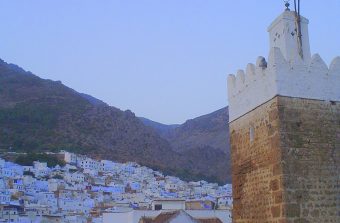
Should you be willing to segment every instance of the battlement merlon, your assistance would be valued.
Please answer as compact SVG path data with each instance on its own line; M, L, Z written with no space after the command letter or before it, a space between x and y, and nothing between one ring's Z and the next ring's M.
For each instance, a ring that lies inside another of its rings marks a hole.
M267 64L263 57L259 57L256 64L247 64L246 72L239 70L236 75L229 75L228 80L229 122L231 122L278 95L283 96L332 101L340 101L340 57L334 58L329 67L325 63L318 54L313 55L308 65L300 60L295 61L292 65L287 62L283 56L279 48L275 47L271 49Z

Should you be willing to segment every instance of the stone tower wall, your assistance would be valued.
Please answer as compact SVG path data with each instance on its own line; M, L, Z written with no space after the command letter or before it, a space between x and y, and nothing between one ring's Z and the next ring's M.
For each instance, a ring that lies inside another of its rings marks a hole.
M340 222L340 102L334 102L306 99L283 97L278 98L280 144L282 160L283 184L284 189L283 198L284 204L281 215L291 222L324 222L335 223Z
M233 209L233 221L237 223L254 222L269 222L273 223L292 222L328 222L337 223L340 217L340 173L340 103L309 99L277 96L236 120L230 123L230 135L232 150L233 189L234 204Z
M228 82L229 121L232 163L233 196L234 200L233 213L233 221L237 223L255 222L282 223L317 223L321 222L338 223L340 218L340 57L334 58L328 67L318 54L310 56L308 33L308 20L302 17L302 39L303 56L300 55L296 35L295 13L285 10L271 25L268 30L270 35L270 51L267 63L264 57L258 57L256 64L248 64L246 70L239 70L236 75L229 75Z
M281 156L279 126L279 119L277 101L277 96L271 100L229 124L230 132L230 139L232 151L232 168L233 202L233 222L238 223L258 222L279 223L283 218L281 212L283 204L283 180L282 182L283 172L281 166ZM253 131L253 138L251 141L251 131Z

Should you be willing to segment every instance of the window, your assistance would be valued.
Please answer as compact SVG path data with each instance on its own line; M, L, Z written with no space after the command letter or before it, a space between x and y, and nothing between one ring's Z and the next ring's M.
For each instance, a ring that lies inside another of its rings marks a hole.
M162 204L156 204L155 206L155 210L162 210Z
M251 125L249 129L249 131L250 143L253 143L254 139L254 131L255 131L253 126Z

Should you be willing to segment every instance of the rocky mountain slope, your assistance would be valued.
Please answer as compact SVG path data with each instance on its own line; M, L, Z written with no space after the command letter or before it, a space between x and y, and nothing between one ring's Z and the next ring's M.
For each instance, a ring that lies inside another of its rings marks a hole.
M181 143L171 144L167 137L171 133L166 133L162 138L157 131L146 125L130 111L122 111L88 95L81 94L57 81L45 80L12 64L8 64L0 59L0 149L5 151L10 148L14 151L55 151L63 149L95 157L115 160L119 162L134 161L146 166L161 170L169 174L173 174L189 180L205 179L224 183L227 178L223 172L217 157L214 150L203 144L190 150L182 150L176 145Z
M166 137L167 135L171 134L172 130L173 130L181 125L176 124L168 125L153 121L149 119L143 117L139 117L139 118L143 123L143 124L152 128L159 134L162 136Z
M192 148L208 146L221 151L225 153L229 153L229 138L228 123L229 119L228 108L226 107L206 115L201 116L187 121L183 124L174 129L164 136L169 141L170 141L176 151L183 151L192 149Z
M192 162L205 160L205 163L212 163L213 165L211 169L206 167L208 172L212 175L215 170L215 174L221 179L231 182L230 165L230 158L229 135L228 125L229 117L228 108L226 107L211 113L187 121L183 124L177 126L158 124L148 121L148 122L143 121L145 125L152 127L156 131L165 139L169 142L172 147L172 149L191 160ZM200 166L202 163L196 163L196 166ZM163 127L160 130L159 126Z
M176 159L177 154L171 150L167 142L145 126L131 111L122 111L116 108L97 103L95 105L87 100L84 96L65 86L61 82L42 79L32 74L19 69L13 69L13 65L0 62L0 144L1 148L11 147L15 150L33 151L52 150L58 150L62 148L84 153L110 158L122 161L135 161L146 164L151 164L161 167L166 163Z

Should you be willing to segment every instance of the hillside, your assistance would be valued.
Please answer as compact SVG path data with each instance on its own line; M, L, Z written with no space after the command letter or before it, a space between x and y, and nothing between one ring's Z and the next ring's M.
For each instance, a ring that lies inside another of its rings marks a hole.
M101 104L94 105L78 93L57 81L44 80L30 73L17 69L12 69L13 66L2 62L0 66L0 122L1 126L0 143L2 148L11 147L15 150L57 150L61 148L66 148L85 153L92 153L97 156L104 155L122 161L127 160L151 162L157 165L163 165L163 154L173 158L176 154L172 153L167 142L144 126L131 111L122 111L116 108Z
M167 135L171 134L172 130L173 130L179 126L181 125L176 124L168 125L153 121L149 119L143 117L139 117L139 118L143 123L143 124L152 128L158 133L162 136L166 137Z
M168 133L165 137L172 144L174 149L179 152L192 149L196 147L209 146L213 148L221 151L225 153L229 153L229 138L228 123L229 119L228 108L226 107L206 115L201 116L187 121L183 124L174 129Z
M185 123L174 129L167 135L165 137L175 151L185 154L186 157L190 157L194 160L203 159L212 163L216 172L215 173L219 178L225 180L223 181L231 182L230 148L229 139L229 127L228 129L229 116L228 107L226 107L206 115L205 115L186 121ZM208 174L213 174L213 170L207 170Z
M163 125L161 131L152 122L152 125L147 122L144 123L158 131L161 136L168 141L172 148L172 149L181 154L189 159L189 162L196 162L195 168L204 168L201 164L206 165L208 162L210 169L205 167L207 173L217 175L221 179L231 182L230 161L229 131L228 126L229 116L227 107L226 107L211 113L187 121L183 124L175 127Z
M92 97L79 93L57 81L45 80L12 64L8 64L1 60L0 65L0 149L4 151L10 148L14 151L56 151L62 149L84 154L97 158L109 159L121 162L132 161L179 176L187 180L205 179L223 182L225 181L216 171L217 166L209 159L191 156L175 151L168 141L151 128L146 126L130 111L122 111L99 101Z

